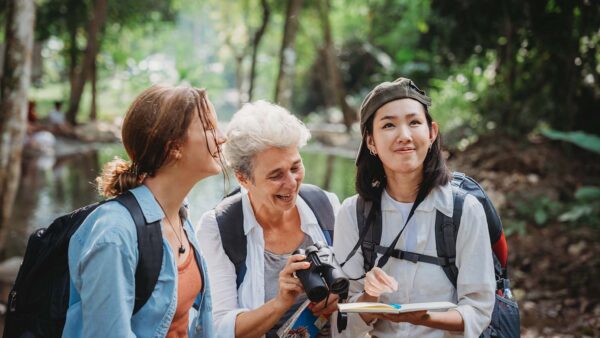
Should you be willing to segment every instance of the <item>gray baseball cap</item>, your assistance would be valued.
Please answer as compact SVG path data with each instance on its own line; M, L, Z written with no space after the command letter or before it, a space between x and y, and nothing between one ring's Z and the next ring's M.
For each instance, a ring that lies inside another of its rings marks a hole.
M381 83L368 93L361 105L360 110L360 120L361 134L363 139L356 158L357 165L363 153L368 151L366 144L367 121L375 114L377 110L388 102L400 99L409 98L416 100L428 108L431 106L431 99L409 79L401 77L392 82L385 82Z

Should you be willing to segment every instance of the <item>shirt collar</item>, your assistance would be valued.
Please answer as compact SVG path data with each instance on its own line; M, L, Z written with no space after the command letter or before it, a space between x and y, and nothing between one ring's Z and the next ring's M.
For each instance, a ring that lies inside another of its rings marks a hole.
M164 218L164 214L161 207L156 200L150 189L143 184L131 190L132 193L138 202L141 208L143 214L147 223L151 223L155 222Z
M298 194L296 201L296 206L298 210L300 216L301 228L303 232L308 233L308 227L314 225L319 225L315 215L310 209L306 202ZM244 232L246 236L255 226L258 226L251 204L247 190L241 187L242 201L243 212L244 222Z
M453 203L452 189L450 183L434 188L424 200L417 206L416 211L422 211L431 212L435 208L447 216L452 217ZM381 205L382 211L395 211L396 209L393 204L393 198L384 190L382 194L382 198Z

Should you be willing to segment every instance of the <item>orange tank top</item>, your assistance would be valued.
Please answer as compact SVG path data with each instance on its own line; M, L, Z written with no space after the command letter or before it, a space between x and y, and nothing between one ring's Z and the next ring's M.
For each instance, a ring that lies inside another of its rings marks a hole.
M189 312L198 294L202 288L202 279L198 264L197 264L193 248L190 244L190 251L187 258L178 267L178 293L176 310L170 327L165 338L188 338L188 332Z

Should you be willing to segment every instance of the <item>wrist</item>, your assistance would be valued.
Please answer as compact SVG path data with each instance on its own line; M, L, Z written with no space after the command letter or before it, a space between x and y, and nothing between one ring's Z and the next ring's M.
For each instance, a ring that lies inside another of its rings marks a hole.
M425 312L424 314L414 319L409 321L410 324L415 325L421 325L428 326L426 325L431 317L429 313L430 312Z
M276 313L280 313L282 314L286 312L293 304L286 301L277 296L272 301L272 306Z
M370 295L365 291L364 290L362 294L357 300L357 301L364 302L379 302L379 297Z

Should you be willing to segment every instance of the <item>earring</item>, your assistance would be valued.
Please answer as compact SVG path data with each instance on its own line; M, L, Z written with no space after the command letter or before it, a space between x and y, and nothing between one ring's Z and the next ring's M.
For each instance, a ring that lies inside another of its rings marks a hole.
M430 143L428 150L428 152L430 152L432 148L432 143Z
M376 152L375 152L371 149L369 147L369 151L370 155L375 156L377 155Z
M180 151L178 149L175 153L175 158L176 160L180 160L182 157L182 155Z

